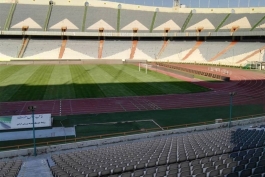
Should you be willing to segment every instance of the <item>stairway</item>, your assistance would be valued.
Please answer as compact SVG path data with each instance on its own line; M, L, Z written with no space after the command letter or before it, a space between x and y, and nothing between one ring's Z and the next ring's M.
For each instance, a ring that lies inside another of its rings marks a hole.
M139 40L133 40L132 43L131 51L130 55L130 59L133 59L134 57L135 52L137 47L138 41Z
M28 45L30 38L28 37L24 37L23 40L20 50L17 57L19 58L23 58L23 56Z
M253 52L242 59L235 63L240 63L258 54L263 50L265 50L265 46Z
M86 23L86 19L87 15L88 6L85 6L83 19L82 26L82 32L85 32Z
M61 46L59 55L58 59L62 59L62 58L64 54L67 42L67 41L66 37L64 40L63 38L62 45Z
M182 60L183 61L189 58L190 54L191 56L192 54L202 43L202 41L197 41L196 43L190 51L186 54Z
M13 3L10 9L8 17L6 20L4 28L4 30L7 30L5 31L9 30L10 26L12 22L13 16L16 8L17 2L16 2L14 3Z
M162 47L159 52L156 58L157 59L159 59L162 54L166 48L169 42L169 40L165 40Z
M48 29L48 27L51 15L53 7L53 5L49 5L49 8L47 13L45 22L44 26L43 30L44 28L44 31L47 31Z
M98 53L98 59L101 59L102 58L102 54L104 42L104 40L100 40L99 44Z

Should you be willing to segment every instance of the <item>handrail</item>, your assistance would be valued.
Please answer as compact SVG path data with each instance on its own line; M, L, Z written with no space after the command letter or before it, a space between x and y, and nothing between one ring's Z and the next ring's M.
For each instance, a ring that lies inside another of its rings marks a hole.
M222 26L231 14L231 13L227 14L226 16L221 22L215 30L215 32L219 32L218 31Z
M6 31L9 30L10 26L12 22L13 16L16 8L17 2L16 2L14 3L13 3L10 9L8 17L6 20L4 28Z
M48 27L51 15L53 7L53 5L49 5L49 8L47 13L45 22L43 30L46 31L48 30Z
M83 19L82 26L82 32L85 32L86 28L85 30L86 26L86 20L87 14L88 6L85 6Z
M156 19L157 11L155 11L153 16L150 28L149 32L152 33L154 26L154 24Z
M252 27L250 31L253 31L265 18L265 16L263 17Z
M181 29L181 32L184 32L185 31L188 24L193 15L193 14L192 10L191 10L183 25Z
M144 133L148 132L161 131L161 128L149 128L151 129L138 130L125 132L121 132L109 134L96 135L83 137L67 139L65 141L64 139L60 140L55 140L51 141L43 142L36 143L36 145L47 145L47 146L60 143L60 142L64 142L60 144L63 144L73 142L75 142L86 139L86 140L90 139L101 139L105 137L121 136L130 135L128 134ZM211 124L215 122L214 120L210 121L207 121L195 123L185 124L162 127L165 130L177 128L187 127L204 125ZM23 144L10 146L0 147L0 151L4 149L23 149L22 147L32 146L34 144L32 143L28 144ZM257 114L245 116L241 116L232 118L231 121L235 120L239 120L249 118L257 117L261 116L265 116L265 113L261 113L263 114ZM227 118L226 118L221 120L223 120L223 122L227 122L231 119Z
M119 7L117 15L117 30L115 31L120 32L120 22L121 18L120 20L121 13L121 9Z

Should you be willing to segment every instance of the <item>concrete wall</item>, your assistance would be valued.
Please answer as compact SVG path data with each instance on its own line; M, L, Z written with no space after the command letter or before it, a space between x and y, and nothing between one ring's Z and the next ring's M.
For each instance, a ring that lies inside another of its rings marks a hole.
M22 60L16 60L4 61L0 61L0 65L45 65L49 64L53 65L68 64L123 64L123 61L121 60L97 60L92 59L90 60L61 60L57 59L53 60L33 60L35 59L30 60L26 60L20 59ZM137 62L137 61L138 60L134 61Z
M85 147L94 146L98 146L107 144L111 144L120 142L136 140L154 137L162 136L166 136L171 134L192 133L190 132L200 131L211 130L221 128L225 128L229 127L227 122L224 123L212 124L200 126L191 127L175 129L155 132L147 133L132 135L124 136L95 140L87 141L72 143L57 145L46 146L40 147L37 148L37 154L42 154L71 149L75 149ZM0 152L0 159L3 158L9 158L19 156L29 156L33 155L33 148L28 148L30 149L13 150ZM263 117L258 117L254 118L241 120L237 121L232 121L231 125L234 126L242 126L247 125L264 122L265 120L265 116L261 116Z

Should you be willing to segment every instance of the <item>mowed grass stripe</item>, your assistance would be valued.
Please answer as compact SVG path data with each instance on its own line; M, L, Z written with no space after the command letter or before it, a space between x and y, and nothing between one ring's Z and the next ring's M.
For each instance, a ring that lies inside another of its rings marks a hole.
M158 73L149 70L147 74L145 73L145 69L142 69L140 73L137 66L129 65L123 71L127 73L136 77L143 82L144 82L153 87L158 88L164 92L164 93L173 94L182 93L186 93L190 91L183 88L179 87L183 81L167 76L166 75L165 79L163 74ZM115 66L116 68L120 68L122 66ZM151 74L154 72L155 74ZM162 78L164 78L164 79L160 79Z
M2 102L9 101L13 101L11 98L20 88L27 80L39 67L40 66L25 66L16 72L6 79L4 81L0 82L0 101L4 101ZM21 91L24 93L22 89Z
M0 65L0 72L5 69L8 68L12 67L12 65Z
M73 85L75 93L76 98L90 98L105 97L104 93L102 92L100 88L97 84L89 74L88 72L83 66L79 65L70 65L69 67L70 69L72 80Z
M101 68L108 73L113 77L113 80L110 82L118 81L122 84L124 85L131 90L136 94L140 96L141 95L153 95L166 94L158 88L153 87L148 84L142 82L142 81L135 77L123 71L125 68L126 70L126 66L123 66L123 68L119 69L112 67L114 66L106 65L100 65Z
M55 66L51 75L46 91L43 98L44 100L57 99L66 99L75 98L75 93L71 77L71 73L69 67L69 65L59 65Z
M149 70L148 73L148 75L160 78L163 82L167 82L174 86L180 88L178 89L182 89L177 92L175 93L191 93L200 92L209 91L209 89L192 83L184 81L182 81L178 79L162 74L152 71ZM135 67L136 66L129 65L128 68ZM182 90L185 92L180 91ZM144 70L146 69L141 69Z
M119 83L119 81L110 82L113 80L113 77L106 72L102 69L96 65L85 65L84 67L93 79L93 80L97 81L98 85L107 97L111 97L128 96L136 96L136 94L122 84Z
M15 66L11 66L5 67L0 70L0 83L7 79L17 72L21 70L21 69L25 67L26 66L22 66L16 65Z
M12 101L27 100L42 100L44 95L46 91L47 85L50 79L51 74L53 70L54 66L50 65L43 65L45 66L40 66L29 78L19 89L12 97L11 99Z

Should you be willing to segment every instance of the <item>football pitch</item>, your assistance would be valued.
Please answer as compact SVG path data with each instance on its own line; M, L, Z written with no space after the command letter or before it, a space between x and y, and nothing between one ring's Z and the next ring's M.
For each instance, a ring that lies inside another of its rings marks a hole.
M194 84L179 80L178 79L149 70L147 74L145 74L145 70L138 71L138 66L134 65L18 65L10 66L6 65L4 66L0 66L0 102L15 101L48 100L59 99L92 98L114 97L135 96L160 95L169 94L176 94L200 92L208 91L208 89Z

